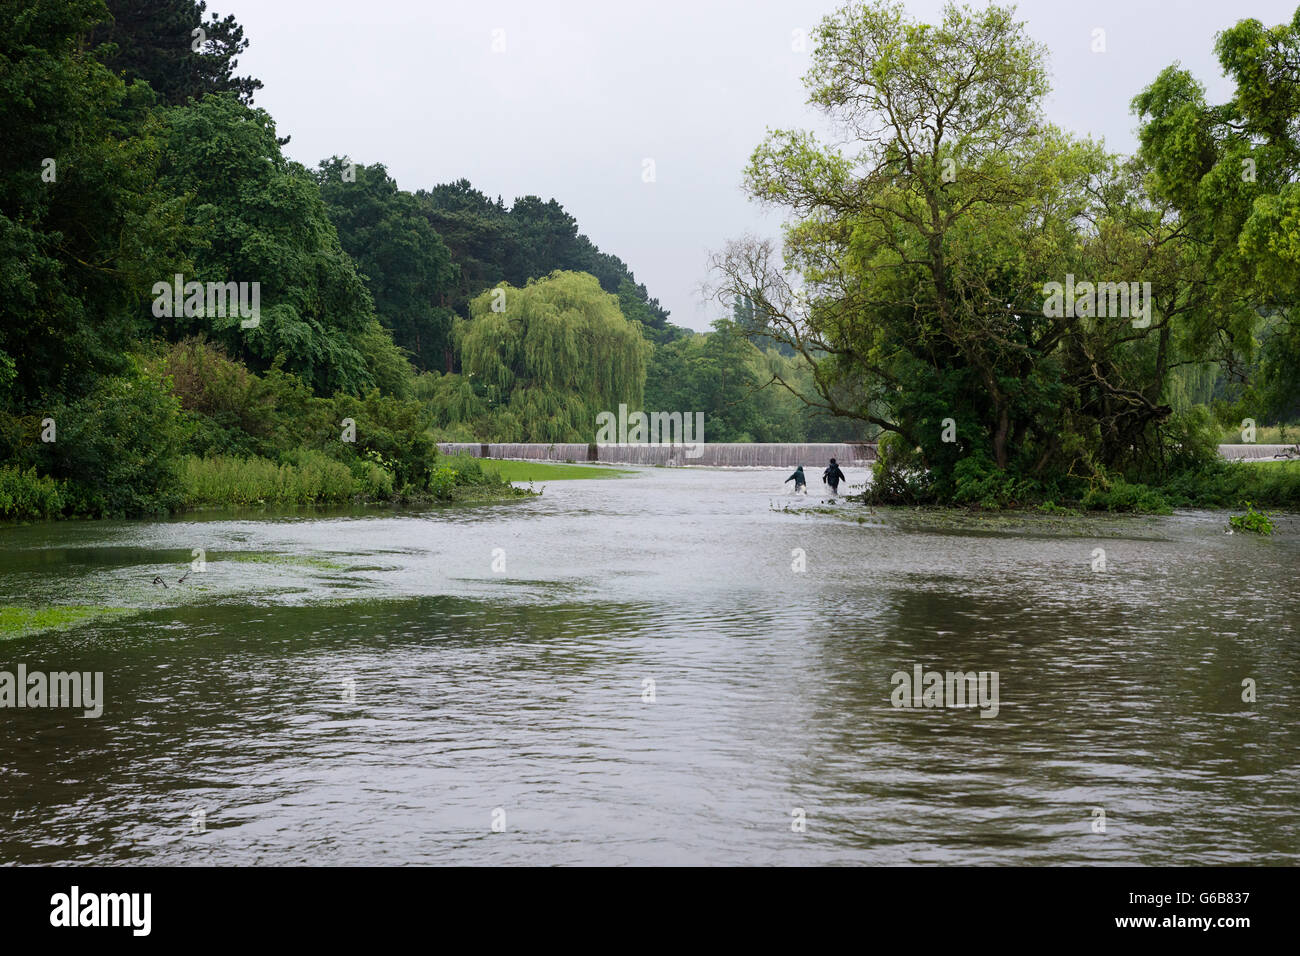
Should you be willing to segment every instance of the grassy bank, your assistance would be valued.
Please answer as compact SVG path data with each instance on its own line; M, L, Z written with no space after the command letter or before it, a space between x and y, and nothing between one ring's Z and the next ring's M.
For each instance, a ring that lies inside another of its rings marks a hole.
M106 377L78 400L20 412L0 405L0 520L160 516L199 508L475 501L521 496L509 482L470 463L450 462L439 454L429 415L419 401L378 390L318 394L305 381L274 368L260 376L201 339L163 345L133 357L122 375Z
M190 456L182 461L180 472L182 508L225 505L341 503L366 493L365 481L355 478L347 466L318 454L311 454L298 464L281 464L262 458L227 456L204 458ZM391 494L391 480L388 489Z
M1260 462L1222 462L1196 473L1179 476L1155 491L1175 507L1235 509L1244 507L1247 503L1290 511L1300 511L1300 460Z
M296 462L278 463L264 459L219 456L205 459L190 457L183 462L181 475L184 508L276 504L293 505L359 503L439 503L479 501L524 497L530 493L515 488L494 470L481 468L477 460L463 456L440 458L425 483L397 486L398 477L376 460L356 461L351 468L318 452L300 452Z
M1255 431L1254 444L1293 444L1300 440L1300 424L1294 423L1288 425L1258 426ZM1240 444L1244 442L1240 428L1234 428L1222 432L1219 440L1219 444Z
M483 469L474 458L439 458L425 480L402 482L398 474L379 460L363 459L346 464L316 450L304 449L286 455L279 461L253 455L186 456L178 462L174 489L153 512L159 515L209 508L357 504L479 502L527 497L531 492L511 486L512 474L504 476L494 469ZM66 508L70 496L65 482L10 466L0 466L0 520L33 520L80 516Z

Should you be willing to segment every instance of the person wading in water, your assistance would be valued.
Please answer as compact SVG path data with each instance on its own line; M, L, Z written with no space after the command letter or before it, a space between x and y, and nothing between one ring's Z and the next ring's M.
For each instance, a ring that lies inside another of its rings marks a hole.
M838 485L842 479L846 481L846 477L839 467L835 458L831 458L828 466L823 473L823 482L829 486L833 497L837 494Z
M782 483L787 483L792 480L795 482L794 493L798 493L802 487L806 495L806 479L801 465L796 468L794 473Z

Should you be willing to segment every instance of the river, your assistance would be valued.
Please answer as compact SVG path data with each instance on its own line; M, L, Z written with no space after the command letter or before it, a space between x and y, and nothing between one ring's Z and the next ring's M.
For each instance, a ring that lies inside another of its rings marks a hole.
M95 605L127 610L74 628L0 640L0 669L103 671L106 703L98 719L65 709L1 709L0 862L192 864L850 864L868 863L1204 864L1300 862L1300 588L1300 522L1284 517L1274 538L1226 534L1223 513L1194 512L1155 518L962 517L789 496L785 470L640 469L634 477L550 483L536 500L410 512L373 509L310 515L206 516L164 521L41 524L0 529L0 604ZM997 708L893 706L893 675L925 669L997 673ZM181 583L198 548L205 564Z

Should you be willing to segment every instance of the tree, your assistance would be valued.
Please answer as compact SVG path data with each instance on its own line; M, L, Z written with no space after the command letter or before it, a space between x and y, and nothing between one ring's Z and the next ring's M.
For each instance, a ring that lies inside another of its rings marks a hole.
M91 389L95 376L126 371L124 350L149 323L142 315L150 281L183 266L183 250L192 240L182 222L182 203L157 183L159 130L144 104L86 50L81 39L105 13L98 0L32 0L0 18L0 121L7 133L0 142L0 378L0 395L21 409L56 393L75 397Z
M518 198L508 209L499 197L494 202L464 179L416 193L432 224L450 250L460 272L459 292L451 304L460 315L468 315L467 301L501 280L517 286L559 270L586 272L595 276L604 290L618 295L626 316L641 322L649 339L666 342L685 331L667 323L668 314L618 257L600 251L587 236L579 233L577 221L555 200L544 201L531 195Z
M458 274L449 252L413 194L400 190L383 165L355 165L337 157L321 163L316 176L327 209L345 251L354 259L374 300L377 315L398 346L410 352L417 368L450 370L452 308Z
M648 372L645 407L650 411L680 412L685 416L703 412L707 440L717 442L770 442L807 440L809 426L804 405L786 391L766 388L776 366L792 377L797 373L783 366L782 357L763 353L730 322L718 320L710 333L689 334L655 348Z
M1044 121L1041 103L1048 90L1044 54L1008 9L994 6L975 12L949 3L936 26L909 21L900 3L851 4L822 21L807 82L811 102L851 136L851 149L825 147L806 131L776 131L756 150L745 176L752 197L794 213L785 235L785 262L767 240L736 240L714 258L719 297L728 304L748 298L765 323L747 322L753 333L791 347L811 372L814 394L780 383L831 414L860 419L887 433L885 466L932 482L931 493L950 495L959 463L1046 480L1119 462L1136 436L1157 435L1172 411L1148 391L1133 388L1130 372L1147 359L1148 339L1164 333L1169 317L1157 314L1146 328L1093 314L1053 314L1044 306L1044 284L1074 275L1131 280L1163 247L1164 238L1147 232L1153 212L1119 189L1127 174L1096 146L1067 136ZM1114 213L1121 194L1128 199L1128 217ZM944 440L946 419L955 425L956 441Z
M520 238L507 209L499 198L494 202L471 185L468 180L462 179L452 183L439 185L428 191L420 190L415 194L432 226L449 249L459 271L457 294L450 304L462 316L468 315L468 301L494 283L506 280L521 286L527 279L524 266L525 257Z
M1132 103L1141 120L1139 157L1152 168L1147 188L1176 211L1178 225L1202 270L1207 307L1198 324L1197 341L1215 350L1233 377L1244 382L1255 368L1255 389L1244 394L1244 408L1278 416L1300 412L1300 329L1295 310L1300 296L1300 113L1300 11L1288 23L1267 29L1255 18L1241 21L1218 36L1215 50L1225 73L1236 85L1229 102L1207 105L1204 88L1189 72L1177 66L1167 67Z
M516 199L508 215L521 244L523 275L518 277L518 281L545 275L557 269L570 269L578 266L578 224L554 198L544 203L538 196L531 195Z
M641 407L649 348L636 326L622 317L617 298L603 291L593 275L557 271L546 278L531 281L521 289L507 285L483 293L470 303L471 321L458 323L463 373L487 407L498 413L505 430L519 436L504 440L551 441L594 441L598 412L616 411L622 402L634 410Z
M173 193L187 197L186 220L205 241L194 253L194 281L259 284L261 312L256 327L244 327L242 316L174 315L157 319L160 330L173 340L203 333L258 371L276 364L306 380L321 395L341 390L359 394L378 384L400 393L411 370L375 317L371 298L331 223L315 179L304 167L283 157L273 121L267 112L242 105L234 94L220 92L185 107L173 107L165 113L166 146L160 182Z
M178 105L213 92L232 91L246 104L251 104L255 91L263 86L259 79L234 76L239 55L249 46L242 29L232 14L222 18L213 11L205 23L206 0L105 0L112 20L96 28L91 35L93 43L101 46L99 54L109 68L129 81L137 78L148 83L167 105Z

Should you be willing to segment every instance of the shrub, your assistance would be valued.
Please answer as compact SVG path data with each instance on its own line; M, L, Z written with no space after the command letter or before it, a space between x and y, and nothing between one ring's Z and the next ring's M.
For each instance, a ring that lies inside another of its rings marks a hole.
M975 504L982 508L991 509L1020 506L1041 498L1041 488L1033 480L1019 475L1009 469L998 469L989 459L973 455L957 462L953 469L954 490L951 501L957 504Z
M384 500L391 499L394 494L394 475L381 464L372 460L359 461L353 471L356 478L356 487L358 493L369 499Z
M933 477L920 464L919 458L914 449L908 448L904 439L896 433L889 432L881 435L878 444L877 460L873 468L873 479L864 496L865 500L881 503L924 504L935 499Z
M440 461L455 472L457 484L469 486L478 486L496 483L496 478L483 470L480 460L469 455L463 454L452 456L446 456Z
M356 424L355 444L338 441L338 431L331 431L324 447L331 455L351 463L376 455L385 468L393 474L399 493L418 493L428 490L430 479L438 459L437 445L429 430L429 415L418 401L387 397L374 390L362 398L341 394L331 400L333 426L350 417Z
M437 498L441 500L451 500L457 481L457 474L455 470L444 465L438 467L431 476L429 484L429 490Z
M301 380L274 367L259 377L214 345L196 337L171 346L161 360L161 369L172 378L172 390L194 425L184 451L204 457L215 455L274 458L299 448L313 435L322 440L332 432L330 400L316 398Z
M13 466L2 466L0 470L0 519L8 520L50 517L61 513L65 505L64 485L49 476L39 476L35 468L30 468L25 471Z
M1176 475L1166 484L1166 494L1174 504L1185 507L1228 508L1243 507L1248 500L1262 505L1294 509L1300 508L1300 462L1220 462Z
M1172 511L1170 504L1163 496L1146 485L1131 483L1120 477L1107 478L1103 476L1099 482L1084 493L1081 502L1082 507L1088 510L1101 510L1113 512L1134 512L1168 514Z
M1256 511L1251 502L1246 502L1247 514L1230 516L1229 521L1232 528L1246 532L1270 535L1274 532L1273 522L1268 514Z
M200 455L217 454L253 454L260 450L259 445L269 434L273 407L264 390L258 388L259 380L241 364L230 359L217 347L197 338L173 344L161 359L161 367L171 381L171 390L194 421L194 430L187 445L188 450Z
M29 450L40 471L67 482L67 505L73 513L91 516L117 516L165 512L180 503L178 463L189 426L165 376L134 360L131 375L100 379L87 395L71 403L58 403L49 410L57 428L55 442L33 444Z

